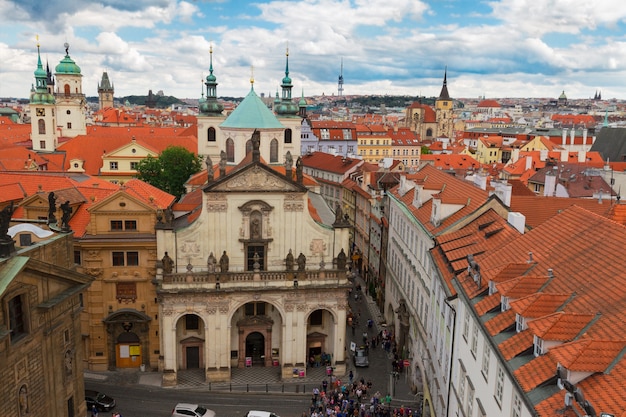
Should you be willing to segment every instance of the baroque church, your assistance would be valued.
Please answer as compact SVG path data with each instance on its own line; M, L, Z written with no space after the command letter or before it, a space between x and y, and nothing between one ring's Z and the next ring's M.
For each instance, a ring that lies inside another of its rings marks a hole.
M270 110L254 90L254 79L248 94L231 114L224 116L222 106L217 100L217 83L213 67L211 50L209 74L206 78L206 95L200 99L198 122L198 154L205 158L207 169L190 179L186 196L159 220L156 228L158 253L164 257L157 264L156 282L158 302L161 346L159 368L163 373L163 386L177 385L179 373L190 369L202 370L207 381L230 381L232 369L261 366L273 367L282 378L303 377L310 357L327 354L338 373L346 372L345 340L349 282L347 273L350 225L341 210L328 207L319 194L319 184L302 171L298 106L292 101L287 52L281 99L274 102L274 111Z

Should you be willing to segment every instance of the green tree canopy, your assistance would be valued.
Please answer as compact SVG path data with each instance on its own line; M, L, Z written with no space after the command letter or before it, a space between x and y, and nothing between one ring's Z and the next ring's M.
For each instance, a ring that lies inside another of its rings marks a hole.
M140 161L137 168L137 178L179 198L184 194L184 183L188 180L190 176L200 171L202 166L202 159L182 146L169 146L157 157L149 156Z

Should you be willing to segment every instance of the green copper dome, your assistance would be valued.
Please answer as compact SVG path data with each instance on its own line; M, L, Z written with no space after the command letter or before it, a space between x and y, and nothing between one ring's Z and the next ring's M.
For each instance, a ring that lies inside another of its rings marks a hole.
M66 55L64 59L55 67L56 74L75 74L77 75L81 73L80 67L71 59L69 55Z
M56 67L55 70L57 74L73 74L80 75L81 71L80 67L70 58L69 53L69 45L67 42L63 45L65 46L66 55L65 56Z
M276 117L255 92L252 88L247 96L243 100L220 126L224 128L263 128L284 129L284 127Z
M38 43L37 47L38 57L37 68L34 73L36 81L36 85L31 89L30 100L30 104L54 104L55 100L54 95L48 92L47 80L48 76L47 72L43 68L41 61L39 45Z

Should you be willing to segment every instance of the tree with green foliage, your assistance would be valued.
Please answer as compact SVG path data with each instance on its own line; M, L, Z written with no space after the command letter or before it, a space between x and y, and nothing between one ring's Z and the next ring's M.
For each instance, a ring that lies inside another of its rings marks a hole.
M425 146L421 146L421 154L423 155L428 154L432 154L432 152L429 147Z
M200 171L202 167L202 159L182 146L168 146L157 158L150 155L139 162L137 169L137 178L179 198L184 194L184 183L188 180L190 176Z

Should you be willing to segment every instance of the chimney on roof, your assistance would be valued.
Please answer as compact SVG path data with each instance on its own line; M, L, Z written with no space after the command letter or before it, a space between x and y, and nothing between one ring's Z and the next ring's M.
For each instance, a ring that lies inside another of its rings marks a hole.
M562 135L562 145L564 146L566 145L567 135L567 128L563 128Z
M578 151L578 163L585 163L586 161L586 151L581 149L581 150Z
M532 156L528 155L529 156L526 156L525 166L525 170L527 171L531 169L533 164L532 163Z
M520 234L524 234L525 230L525 217L522 213L516 212L509 212L508 215L507 222L517 230Z
M552 268L548 268L548 277L550 278L554 278L554 277L553 269Z
M528 257L527 263L533 263L533 253L534 252L530 251L528 253L529 259Z
M556 174L553 169L548 169L545 174L544 185L544 196L551 197L555 196L556 186Z
M570 146L573 150L575 135L575 130L576 129L572 128L570 134Z

